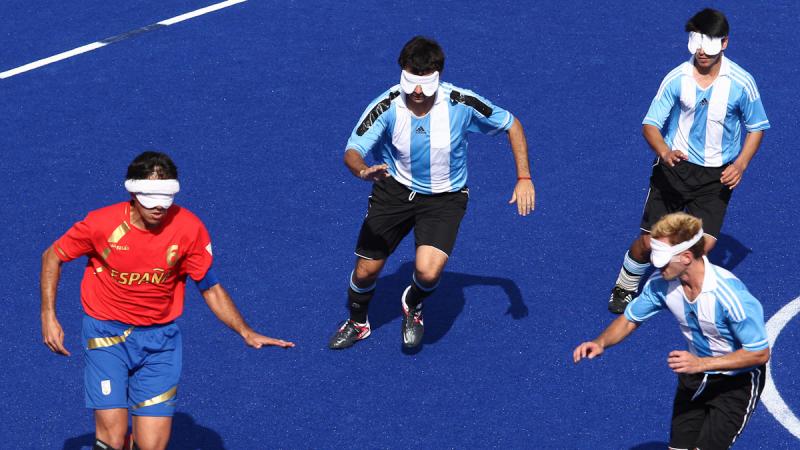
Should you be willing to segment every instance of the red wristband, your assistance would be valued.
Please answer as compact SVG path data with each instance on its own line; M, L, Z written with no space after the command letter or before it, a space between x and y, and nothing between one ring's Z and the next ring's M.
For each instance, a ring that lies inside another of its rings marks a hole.
M531 177L518 177L517 179L518 181L523 180L531 180Z

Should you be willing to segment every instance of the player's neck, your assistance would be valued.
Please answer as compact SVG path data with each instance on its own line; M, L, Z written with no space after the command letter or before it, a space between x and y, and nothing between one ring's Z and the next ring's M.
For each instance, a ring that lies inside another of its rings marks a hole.
M685 294L688 299L692 301L696 299L699 295L701 293L705 276L705 264L703 258L693 260L693 261L679 278Z
M713 81L719 74L723 58L721 54L714 63L709 66L705 67L698 64L696 60L694 62L694 71L695 79L699 81Z

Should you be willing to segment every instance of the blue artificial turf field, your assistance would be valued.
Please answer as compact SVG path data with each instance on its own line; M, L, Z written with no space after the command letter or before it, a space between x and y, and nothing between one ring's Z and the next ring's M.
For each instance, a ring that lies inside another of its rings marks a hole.
M0 281L6 290L0 333L3 356L0 448L75 449L92 444L93 418L83 405L79 286L82 262L64 265L58 306L72 358L54 356L41 344L38 284L41 252L88 211L127 198L122 183L129 160L146 148L167 151L178 164L183 189L178 201L201 217L213 235L217 271L250 323L261 332L298 343L293 350L250 350L216 319L190 284L185 314L179 321L184 334L184 368L171 448L493 448L646 449L666 446L675 378L665 363L668 351L686 346L670 314L661 314L599 360L573 366L570 351L581 341L594 337L612 318L605 305L626 248L637 233L652 155L639 133L642 118L663 76L687 57L684 21L704 5L689 1L663 2L337 2L252 0L0 81L3 190ZM448 57L443 79L477 92L513 112L526 128L537 192L537 212L524 219L508 203L516 175L506 138L473 135L470 150L470 205L440 289L426 303L426 336L420 352L401 351L399 297L412 272L413 242L407 238L387 265L371 310L373 336L348 351L329 352L326 341L346 314L345 289L370 186L350 176L340 161L348 135L368 102L398 80L397 56L404 42L419 33L439 39ZM722 237L711 259L733 270L762 302L767 319L800 295L800 247L795 245L800 197L796 148L800 62L795 46L800 5L793 1L755 2L709 2L725 11L732 25L728 55L756 78L772 127L731 202ZM6 0L2 7L1 71L209 5L214 0L38 2ZM787 323L773 349L772 372L778 392L791 410L800 414L799 361L794 350L800 336L800 318ZM799 448L800 442L762 404L737 444L738 448Z

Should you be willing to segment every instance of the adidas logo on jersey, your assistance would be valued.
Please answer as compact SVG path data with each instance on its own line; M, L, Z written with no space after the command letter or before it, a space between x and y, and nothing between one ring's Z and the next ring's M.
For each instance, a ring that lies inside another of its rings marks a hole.
M704 98L700 101L699 105L702 106L707 106L708 104L708 100L705 98Z
M426 134L426 131L424 127L422 126L420 126L414 131L418 134Z

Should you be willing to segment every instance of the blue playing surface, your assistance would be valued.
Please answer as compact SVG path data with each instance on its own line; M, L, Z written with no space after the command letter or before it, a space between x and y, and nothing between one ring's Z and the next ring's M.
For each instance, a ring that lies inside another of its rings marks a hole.
M0 82L2 174L8 184L1 191L0 280L5 289L0 336L3 358L0 448L75 449L91 445L94 427L91 412L83 408L79 286L83 263L64 265L57 309L72 357L55 356L41 343L38 282L41 252L88 211L127 198L122 183L129 160L146 148L167 151L178 164L183 189L178 200L204 220L213 238L217 272L251 325L265 334L295 341L297 348L252 350L215 318L190 284L185 314L179 321L184 334L184 366L171 448L503 448L648 449L666 446L675 378L665 362L668 351L686 348L671 314L661 314L599 360L572 365L573 346L596 335L612 318L605 305L627 247L637 234L653 154L640 136L641 120L664 74L688 57L683 24L701 6L691 1L661 2L373 2L251 1L138 36ZM508 203L517 176L506 138L473 135L470 150L470 205L440 288L426 303L426 336L419 352L401 351L399 296L411 278L414 239L406 239L387 264L371 310L372 336L348 351L330 352L326 341L346 315L345 294L357 234L370 186L351 176L341 162L345 141L367 103L398 80L397 56L403 44L416 33L437 38L448 55L443 80L472 89L515 114L527 132L537 193L536 213L523 219ZM734 271L763 303L767 319L800 294L798 227L797 88L800 66L795 45L800 6L796 1L753 2L709 2L725 11L732 25L728 56L755 76L772 126L731 202L721 239L711 259ZM38 2L3 1L1 71L212 4L214 0ZM800 318L788 323L773 350L773 374L779 393L795 414L800 413L797 348ZM800 443L760 404L737 448L798 448Z

